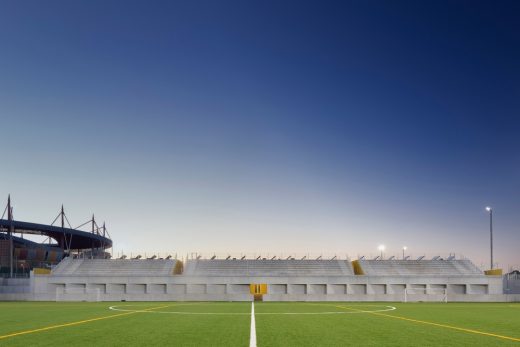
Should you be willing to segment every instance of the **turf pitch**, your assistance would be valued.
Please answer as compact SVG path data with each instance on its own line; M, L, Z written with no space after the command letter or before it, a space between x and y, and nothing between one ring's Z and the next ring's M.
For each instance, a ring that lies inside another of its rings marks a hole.
M257 346L417 346L457 346L474 345L483 346L520 345L520 303L371 303L321 302L307 303L255 302L255 331ZM47 302L1 302L0 307L0 346L59 346L64 345L87 346L249 346L251 330L251 302L112 302L83 303Z

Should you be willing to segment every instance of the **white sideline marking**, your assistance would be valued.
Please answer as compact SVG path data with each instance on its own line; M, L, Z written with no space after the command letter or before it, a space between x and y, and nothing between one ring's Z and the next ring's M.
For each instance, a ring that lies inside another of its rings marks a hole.
M255 347L257 346L256 339L256 334L255 317L254 306L254 302L252 302L251 317L251 324L250 331L251 329L250 336L250 342L249 346L251 347Z

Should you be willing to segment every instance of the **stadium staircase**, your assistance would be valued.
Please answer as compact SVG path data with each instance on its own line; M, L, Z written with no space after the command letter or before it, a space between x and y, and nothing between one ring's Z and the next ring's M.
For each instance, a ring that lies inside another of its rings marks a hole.
M69 275L73 274L82 263L84 259L73 259L69 257L66 257L52 269L51 274Z

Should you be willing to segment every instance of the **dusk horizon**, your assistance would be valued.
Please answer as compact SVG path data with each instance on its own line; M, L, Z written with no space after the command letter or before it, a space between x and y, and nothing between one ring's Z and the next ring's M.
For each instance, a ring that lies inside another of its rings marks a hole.
M114 244L112 254L177 254L179 258L195 252L203 255L298 256L377 257L383 244L385 257L401 258L404 245L408 257L462 255L484 270L490 269L489 206L493 208L494 265L506 271L520 268L520 150L520 23L520 6L514 1L361 2L214 2L26 1L0 2L0 121L3 154L0 175L0 204L2 211L10 193L15 220L50 224L63 205L74 228L95 215L99 224L105 221Z

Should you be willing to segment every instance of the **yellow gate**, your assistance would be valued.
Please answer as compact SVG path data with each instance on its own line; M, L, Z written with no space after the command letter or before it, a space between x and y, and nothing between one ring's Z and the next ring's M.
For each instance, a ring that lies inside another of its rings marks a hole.
M250 284L250 293L254 296L254 300L257 301L262 301L263 299L263 294L267 294L267 284Z

